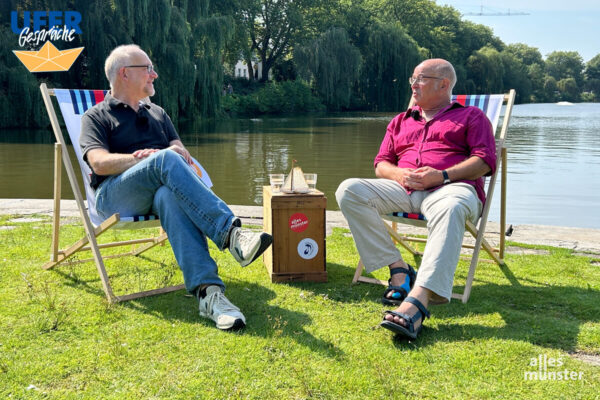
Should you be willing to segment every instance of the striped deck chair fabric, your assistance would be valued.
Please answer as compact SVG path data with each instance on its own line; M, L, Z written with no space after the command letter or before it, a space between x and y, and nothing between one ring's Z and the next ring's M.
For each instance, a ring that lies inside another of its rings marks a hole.
M501 112L502 105L504 101L504 94L493 94L489 95L452 95L452 101L456 101L463 106L474 106L480 108L485 113L492 124L494 135L496 134L496 128L497 128Z

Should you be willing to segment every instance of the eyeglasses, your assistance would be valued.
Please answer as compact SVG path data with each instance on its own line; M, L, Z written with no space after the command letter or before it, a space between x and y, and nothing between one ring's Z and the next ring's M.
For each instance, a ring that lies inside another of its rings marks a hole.
M441 80L445 79L441 77L427 76L421 74L416 77L410 77L408 80L410 85L417 83L421 84L424 83L424 79L436 79Z
M154 72L154 68L152 64L148 64L150 65L133 65L125 66L125 68L146 68L148 73L150 74L150 73Z

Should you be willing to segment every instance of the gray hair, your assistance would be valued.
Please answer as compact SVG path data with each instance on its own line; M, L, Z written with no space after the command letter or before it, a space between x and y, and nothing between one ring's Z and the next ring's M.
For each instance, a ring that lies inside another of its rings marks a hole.
M457 81L457 78L455 70L452 64L445 60L441 60L443 61L436 64L435 68L437 73L441 76L448 79L450 81L449 88L449 93L451 94L454 87Z
M122 45L115 48L106 59L105 64L105 73L107 78L110 83L111 89L116 81L117 75L119 70L130 63L131 55L136 52L143 52L139 46L134 44L130 44L128 45Z

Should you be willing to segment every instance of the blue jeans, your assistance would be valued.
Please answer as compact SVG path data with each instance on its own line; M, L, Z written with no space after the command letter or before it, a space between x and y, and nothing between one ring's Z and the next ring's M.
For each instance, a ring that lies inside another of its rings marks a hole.
M106 218L117 212L124 216L142 215L151 213L159 216L162 226L166 232L183 275L187 291L193 292L200 284L225 285L219 277L216 263L208 252L207 235L222 251L227 244L229 233L236 219L229 207L206 186L189 166L183 157L171 150L160 150L118 175L111 176L101 183L96 192L96 207L99 215Z

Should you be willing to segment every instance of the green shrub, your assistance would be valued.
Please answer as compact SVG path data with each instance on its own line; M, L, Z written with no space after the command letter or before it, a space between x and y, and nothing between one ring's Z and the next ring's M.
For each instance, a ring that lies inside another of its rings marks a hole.
M583 92L581 95L581 101L584 102L593 102L597 101L595 94L592 92Z
M280 83L274 82L270 82L265 85L254 93L246 95L236 95L235 93L231 95L222 96L221 101L222 109L231 116L244 116L266 114L277 114L299 112L304 112L321 111L325 109L319 98L314 95L306 84L300 81L285 81Z

